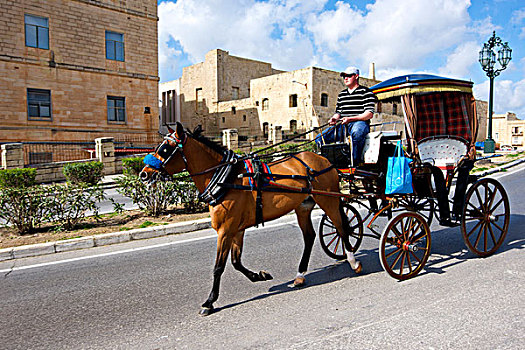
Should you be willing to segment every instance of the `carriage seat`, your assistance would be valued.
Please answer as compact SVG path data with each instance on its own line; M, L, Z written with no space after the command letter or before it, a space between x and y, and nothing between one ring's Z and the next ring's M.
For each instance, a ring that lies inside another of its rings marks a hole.
M468 153L468 145L466 141L462 139L445 136L436 136L423 139L418 143L419 157L422 163L429 163L441 169L446 175L447 171L451 171L455 170L459 163Z
M364 159L364 164L376 164L378 161L382 142L400 139L400 134L396 131L378 131L374 132L371 132L366 136L362 159Z

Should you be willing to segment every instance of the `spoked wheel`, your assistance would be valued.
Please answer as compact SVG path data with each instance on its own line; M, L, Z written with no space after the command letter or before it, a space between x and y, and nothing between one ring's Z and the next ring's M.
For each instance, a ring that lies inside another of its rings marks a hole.
M496 180L489 178L485 178L478 181L471 186L466 195L465 204L463 210L461 225L461 230L465 243L470 250L480 256L487 256L492 254L500 247L504 240L507 233L510 219L510 206L507 194L502 185Z
M379 245L380 261L383 268L390 276L399 280L405 280L416 276L424 266L430 254L431 241L430 230L425 218L419 214L414 212L404 212L391 219L383 230Z
M346 259L346 250L340 236L338 235L335 227L327 215L324 214L320 222L319 231L319 235L321 246L325 253L332 258L340 260L342 259ZM364 229L362 219L358 211L350 204L344 204L345 210L345 214L347 215L351 231L349 238L352 246L353 247L352 252L356 252L361 244Z
M434 216L435 210L435 201L431 198L421 198L415 195L407 195L400 199L399 200L398 204L406 210L416 212L424 217L428 225L430 226L432 222Z

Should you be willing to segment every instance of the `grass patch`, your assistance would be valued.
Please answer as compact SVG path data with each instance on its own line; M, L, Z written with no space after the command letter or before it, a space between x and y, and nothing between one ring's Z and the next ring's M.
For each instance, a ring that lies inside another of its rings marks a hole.
M68 237L63 237L58 240L62 240L61 241L67 240L79 238L80 238L84 237L80 235L76 236Z
M133 229L129 227L127 227L123 226L125 227L121 227L120 226L119 231L127 231Z
M156 225L159 225L150 221L144 221L143 223L138 226L138 228L144 228Z

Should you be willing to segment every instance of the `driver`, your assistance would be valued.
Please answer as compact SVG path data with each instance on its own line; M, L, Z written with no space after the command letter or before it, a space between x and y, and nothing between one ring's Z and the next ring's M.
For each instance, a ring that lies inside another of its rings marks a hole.
M370 120L373 116L377 99L373 92L365 86L359 85L359 69L355 67L349 67L345 71L340 73L346 88L339 93L336 106L335 113L329 120L330 125L335 125L339 120L342 124L328 129L316 138L319 143L322 139L328 143L336 142L335 135L351 135L353 151L352 149L353 164L356 165L362 161L362 153L365 142L365 138L370 131Z

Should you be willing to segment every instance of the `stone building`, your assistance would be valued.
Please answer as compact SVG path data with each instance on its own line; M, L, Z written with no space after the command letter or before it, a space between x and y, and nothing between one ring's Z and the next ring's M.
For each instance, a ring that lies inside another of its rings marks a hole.
M525 120L518 119L515 113L508 112L505 114L494 114L492 120L492 136L495 142L501 146L506 145L516 148L523 148L524 144L523 138L525 127Z
M183 69L182 77L174 81L160 84L163 104L161 109L162 123L173 123L178 120L191 129L198 125L203 127L207 135L219 138L222 130L237 129L239 141L272 141L276 130L280 130L285 137L325 124L334 112L338 93L345 88L339 72L313 67L309 67L293 71L281 71L275 69L268 63L232 56L226 51L216 49L207 53L204 61ZM371 121L374 130L404 130L403 110L400 102L377 103L376 113ZM370 66L368 79L361 68L360 85L371 86L379 82L375 79L374 66ZM483 120L486 113L483 104L478 104L478 114Z
M217 49L207 53L203 62L184 68L182 77L177 80L160 84L163 104L161 108L162 123L171 123L179 120L190 129L200 124L209 136L218 136L222 130L237 128L240 141L254 141L271 139L271 130L280 129L285 134L295 134L325 123L333 115L338 94L344 87L338 72L312 67L287 72L274 69L272 64L229 55L227 51ZM360 83L370 87L379 81L360 77ZM383 113L392 113L392 105L388 104L383 107ZM400 109L397 114L403 115Z
M23 141L92 141L96 138L109 136L117 139L153 137L158 131L158 89L157 0L98 0L27 0L15 1L5 0L0 2L0 98L0 143Z

